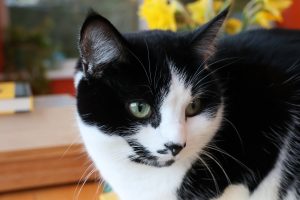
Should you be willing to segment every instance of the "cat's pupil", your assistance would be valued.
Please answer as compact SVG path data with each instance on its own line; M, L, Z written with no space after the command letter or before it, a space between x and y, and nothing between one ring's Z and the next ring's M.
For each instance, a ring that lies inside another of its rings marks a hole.
M144 106L143 102L142 104L141 102L138 106L138 110L139 112L143 112Z
M192 101L191 106L194 111L195 107L196 107L194 102L193 103Z

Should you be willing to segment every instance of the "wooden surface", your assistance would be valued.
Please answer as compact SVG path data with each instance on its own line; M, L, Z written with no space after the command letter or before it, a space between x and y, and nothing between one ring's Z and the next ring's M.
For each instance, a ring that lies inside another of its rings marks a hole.
M75 112L74 99L69 96L50 96L35 98L35 110L31 113L16 114L4 116L0 116L0 192L5 192L15 190L61 184L78 182L80 179L84 180L93 167L88 168L91 164L84 151L75 122ZM89 178L93 179L98 178L98 174L94 174Z
M0 152L5 152L30 149L34 149L67 145L74 144L80 144L80 137L76 126L75 117L75 100L71 97L66 95L58 96L40 97L34 98L35 105L34 112L28 113L21 113L9 115L0 115Z
M87 183L83 185L81 184L76 185L78 184L57 187L53 187L40 189L32 190L17 192L12 193L0 194L0 200L99 200L99 196L102 189L98 183Z

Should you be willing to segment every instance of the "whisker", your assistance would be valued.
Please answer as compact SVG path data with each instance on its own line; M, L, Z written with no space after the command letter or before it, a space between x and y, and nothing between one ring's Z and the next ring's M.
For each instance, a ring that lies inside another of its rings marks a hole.
M84 186L90 177L97 169L94 168L87 176L84 181L79 190L76 196L76 200L78 200L81 192Z
M231 181L228 175L225 170L219 162L210 154L204 150L203 150L202 154L208 157L216 163L220 168L224 174L229 185L230 183L231 185Z
M216 190L219 195L220 191L219 187L217 183L217 181L211 170L205 161L199 156L198 157L198 158L203 164L207 169L209 172L212 178L215 185Z
M198 81L197 84L202 83L200 82L206 79L206 78L215 73L215 72L220 70L231 65L232 64L240 60L239 58L238 60L236 60L232 62L228 63L225 65L223 65L223 66L216 69L212 71L211 71L205 76Z
M60 157L61 160L71 148L77 141L78 143L78 139L80 139L80 138L79 134L78 136L76 136L73 140L70 145L69 144L67 148Z
M128 48L127 49L132 56L140 63L144 71L148 81L148 83L151 87L151 83L150 78L145 67L139 58ZM150 90L152 94L154 93L152 92L154 91Z
M148 46L146 39L144 39L144 41L146 45L148 60L148 68L150 80L150 84L152 84L151 72L150 65L151 67L150 58L150 54Z
M92 162L86 169L83 173L79 180L78 179L77 184L73 194L73 199L72 197L73 200L77 198L78 199L77 195L78 193L79 185L82 181L84 177L87 172L88 171L89 171L91 167L94 167Z
M245 152L242 138L239 132L236 127L230 120L223 116L223 119L230 124L235 131L235 133L236 133L241 145L242 150Z
M205 59L200 65L197 69L193 76L189 82L190 82L190 85L197 77L198 79L198 77L203 71L208 70L207 68L213 65L223 61L232 59L236 59L239 57L231 57L229 58L225 58L218 60L214 61L216 62L211 63L207 66L208 67L206 68L202 68L210 58ZM197 70L202 69L199 71Z
M204 147L212 150L214 150L223 154L234 160L236 162L243 167L253 176L254 180L256 179L255 177L255 173L252 171L254 170L252 170L243 163L236 158L225 151L219 148L219 147L207 145L208 146Z

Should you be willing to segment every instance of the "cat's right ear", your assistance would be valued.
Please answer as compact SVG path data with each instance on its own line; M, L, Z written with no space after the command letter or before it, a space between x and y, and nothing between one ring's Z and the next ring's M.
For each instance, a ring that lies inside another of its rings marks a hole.
M210 21L201 27L192 32L191 41L191 45L194 51L195 52L199 55L200 55L206 60L212 56L215 53L216 49L216 45L218 37L218 35L229 13L230 9L230 7L228 7L225 9L214 18Z
M125 41L121 35L111 23L105 18L95 12L91 12L83 24L80 32L79 49L82 62L83 72L85 76L92 75L101 74L103 67L112 62L124 59L123 53L124 49L123 45Z

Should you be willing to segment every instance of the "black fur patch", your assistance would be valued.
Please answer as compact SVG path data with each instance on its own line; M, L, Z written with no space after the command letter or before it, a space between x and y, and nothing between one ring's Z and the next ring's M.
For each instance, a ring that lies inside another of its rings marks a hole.
M244 33L236 36L223 38L218 44L216 55L209 60L204 59L208 56L202 55L195 51L194 38L206 36L198 33L177 33L162 31L148 31L139 33L123 34L122 39L122 59L114 59L110 62L98 66L97 75L91 73L85 76L80 82L77 89L77 105L80 116L85 123L96 125L99 129L104 130L106 134L124 136L135 134L137 125L150 124L154 127L158 127L161 120L159 109L164 97L168 93L171 79L171 72L169 66L171 61L177 72L186 77L186 84L192 83L192 93L197 99L200 92L205 94L198 97L202 99L203 112L209 112L212 118L223 99L225 107L225 112L222 126L213 139L200 155L200 159L196 160L188 171L177 193L179 200L206 200L220 195L229 184L244 184L249 187L250 191L254 191L261 182L275 166L282 150L288 148L287 156L283 158L283 177L280 192L281 197L285 196L289 190L299 193L300 168L299 141L300 86L299 82L300 32L279 30L267 31L260 30ZM129 140L128 143L135 153L128 158L134 162L140 163L157 167L162 167L155 156L135 140ZM136 99L145 101L152 106L152 114L149 119L138 120L130 115L125 107L128 102ZM82 59L78 65L80 71L83 67ZM171 165L173 161L169 161L164 166Z
M174 160L170 160L164 163L160 163L158 160L158 157L152 155L150 151L148 151L145 147L135 140L131 139L128 139L127 141L129 145L133 150L135 153L134 155L130 155L129 158L132 161L138 163L156 167L166 167L172 165L174 162Z
M217 54L209 63L211 69L217 77L224 91L225 107L225 114L222 127L214 139L205 149L211 157L202 154L212 174L206 171L195 170L198 166L205 167L201 160L197 160L188 172L178 193L179 199L202 200L212 198L219 194L218 190L222 192L228 185L227 176L232 184L242 183L249 187L250 191L254 191L261 182L275 166L278 160L281 150L288 148L288 156L284 157L283 175L280 190L281 197L284 197L288 190L294 189L299 193L300 189L295 187L300 178L299 173L300 165L299 158L299 128L300 98L299 94L300 84L299 74L300 68L298 63L300 56L300 32L279 30L267 31L252 31L236 36L224 38L219 44ZM290 144L284 142L292 136ZM223 169L218 165L215 161L219 162ZM212 180L214 175L215 182Z

